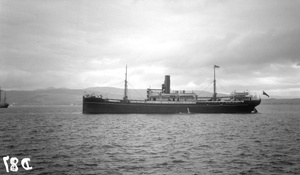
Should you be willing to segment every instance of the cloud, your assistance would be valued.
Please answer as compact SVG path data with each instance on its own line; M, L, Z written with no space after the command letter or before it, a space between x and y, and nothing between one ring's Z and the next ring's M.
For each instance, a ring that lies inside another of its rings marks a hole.
M127 64L131 84L136 88L145 88L151 86L160 87L165 74L171 75L173 88L196 88L203 89L212 81L213 73L212 65L216 64L221 67L217 72L218 84L230 90L239 89L288 89L292 91L300 86L296 82L300 79L299 61L300 26L297 22L300 16L299 5L298 1L287 2L278 0L273 3L258 1L172 1L87 1L49 1L43 2L30 0L28 1L3 1L0 12L1 38L0 49L1 78L0 82L8 89L33 89L49 87L83 88L93 86L113 86L124 87L117 82L123 82L125 66Z

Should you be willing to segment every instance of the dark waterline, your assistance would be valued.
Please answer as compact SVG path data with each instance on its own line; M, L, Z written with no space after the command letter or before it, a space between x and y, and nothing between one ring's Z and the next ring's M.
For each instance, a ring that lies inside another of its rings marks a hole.
M1 146L0 153L1 159L0 174L6 173L4 164L2 160L3 156L17 157L20 162L22 158L31 158L30 165L34 170L25 171L19 163L17 174L192 174L296 174L300 172L300 112L299 105L260 105L258 108L259 114L187 114L165 115L85 115L81 114L81 106L20 106L12 107L0 111L0 142Z

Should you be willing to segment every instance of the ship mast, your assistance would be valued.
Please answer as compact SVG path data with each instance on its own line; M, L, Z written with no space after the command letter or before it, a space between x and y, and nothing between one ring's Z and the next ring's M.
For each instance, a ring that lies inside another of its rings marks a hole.
M219 66L215 65L214 66L214 82L213 80L214 84L214 88L213 91L214 89L213 96L213 101L216 101L217 97L216 86L216 80L215 76L216 78L215 73L215 68L221 68Z
M6 91L4 91L4 98L3 102L6 103Z
M127 91L127 64L126 66L125 78L125 82L124 95L123 100L128 100Z

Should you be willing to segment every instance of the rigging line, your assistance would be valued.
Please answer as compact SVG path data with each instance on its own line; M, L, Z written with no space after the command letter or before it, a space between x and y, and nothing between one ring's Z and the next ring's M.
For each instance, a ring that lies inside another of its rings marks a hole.
M110 87L114 90L111 91L111 93L114 93L118 90L123 88L115 87ZM120 84L121 86L121 83ZM123 83L122 82L122 84L123 84Z
M105 86L101 86L104 87L111 87L118 88L122 88L123 84L124 86L124 81L117 81L119 82L115 82L113 83L111 82Z
M119 88L123 89L124 85L124 80L119 82L117 82L119 83L114 85L117 85L113 87L118 88Z
M230 92L222 86L220 85L222 84L217 85L219 86L224 90L226 91L224 92Z
M124 70L119 69L121 70L117 71L116 70L114 74L112 74L108 73L109 76L105 76L111 80L116 79L121 79L121 75L124 75L120 73ZM109 83L105 86L109 87L112 86L114 82L112 81L108 81L104 79L102 80L104 81L99 81L99 84L103 84L102 85L106 83Z
M122 88L117 87L122 84L123 86L124 82L119 82L118 86L116 87L111 87L111 91L110 92L106 92L105 94L108 98L108 94L114 95L112 94L118 94L118 90L119 92Z
M102 89L101 91L101 88L106 88L104 87L100 87L100 89L96 89L85 92L85 93L93 95L101 95L106 98L109 98L109 93L110 95L117 94L118 94L118 90L122 89L117 87L116 87L106 86L110 88L110 91L109 92ZM118 86L124 83L125 82L119 82Z
M129 82L127 82L130 86L141 98L146 98L142 96Z
M199 93L200 96L213 82L214 81L212 81L204 90Z

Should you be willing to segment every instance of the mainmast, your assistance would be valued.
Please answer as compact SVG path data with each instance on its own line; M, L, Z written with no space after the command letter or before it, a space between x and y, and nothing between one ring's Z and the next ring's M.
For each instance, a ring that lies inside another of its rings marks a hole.
M214 88L213 97L213 101L216 101L217 97L216 86L216 79L215 72L215 68L221 68L219 66L215 65L214 66Z
M6 91L4 91L4 98L3 102L6 103Z
M125 86L124 91L124 95L123 99L126 100L128 100L127 91L127 64L126 66L125 79Z

